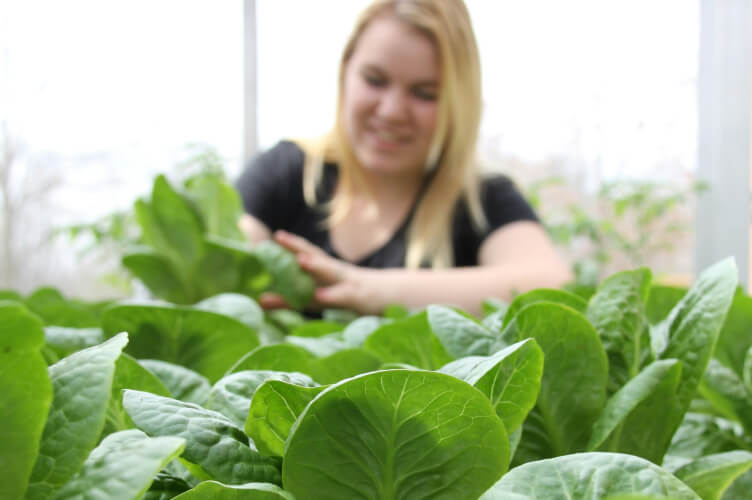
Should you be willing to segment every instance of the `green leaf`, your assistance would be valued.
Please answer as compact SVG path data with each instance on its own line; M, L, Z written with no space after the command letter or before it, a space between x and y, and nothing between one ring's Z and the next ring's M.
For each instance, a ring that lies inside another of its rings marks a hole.
M134 430L126 430L107 436L98 447L93 450L80 471L54 496L54 500L76 499L95 497L97 493L121 500L139 500L149 487L155 474L171 460L181 454L185 443L183 439L176 437L166 437L150 438L140 431Z
M105 435L135 427L122 406L122 389L133 389L148 392L167 397L172 395L158 377L129 355L122 353L116 362L110 400L108 406L104 431Z
M342 324L329 321L319 320L312 320L295 326L290 333L290 335L300 337L321 337L331 333L340 332L344 329Z
M193 269L193 280L194 286L200 287L201 297L208 297L222 293L231 292L253 296L257 295L269 287L272 278L261 259L250 250L245 244L215 237L208 236L203 239L203 253L202 257Z
M207 402L204 406L208 409L216 411L229 418L239 427L243 427L247 419L252 398L257 388L267 380L280 380L304 386L313 386L317 385L310 377L301 373L292 373L273 371L240 371L224 377L213 386Z
M395 320L404 319L410 316L410 311L402 305L396 304L391 304L386 306L383 312L384 318Z
M740 422L748 434L752 435L752 393L748 391L739 376L731 369L723 365L715 359L711 358L699 388L700 394L709 401L720 414L727 418Z
M243 356L228 372L231 373L246 370L272 370L290 372L296 372L309 373L309 362L314 359L314 355L304 348L295 345L282 343L284 344L264 345L260 346Z
M171 259L164 255L153 251L132 251L122 257L121 261L123 266L134 276L140 280L151 292L155 296L177 304L187 304L192 302L193 296L190 292L189 286Z
M76 351L102 343L105 339L101 329L99 328L74 328L54 326L48 326L44 328L45 344L52 349L59 358L67 356Z
M728 258L706 269L698 278L696 282L666 318L663 328L668 332L668 344L664 350L658 350L660 359L679 359L682 363L682 375L677 392L680 402L686 410L694 396L714 349L719 333L732 302L738 279L738 273L733 258ZM676 428L680 424L680 420L675 422Z
M602 413L592 428L588 450L612 451L635 455L660 465L676 429L672 422L681 417L683 413L674 393L681 377L681 363L676 360L661 360L651 364L631 380L608 400Z
M202 408L196 405L137 391L125 390L123 397L123 405L135 424L142 430L152 436L181 436L186 442L185 450L182 456L185 460L198 465L215 479L231 484L240 484L253 481L280 483L280 474L276 463L271 459L263 456L249 446L248 439L243 432L230 420L219 413Z
M534 406L539 393L543 368L543 353L534 339L527 339L486 357L466 357L445 365L439 371L456 377L475 387L488 397L505 426L507 432L515 431L522 423L529 412Z
M483 318L482 325L488 330L497 334L499 334L503 331L504 319L506 315L506 309L502 310L499 310L490 314Z
M237 221L243 212L242 205L238 192L230 185L215 176L197 176L185 183L186 193L196 205L201 215L208 234L243 241L243 236L237 225Z
M159 472L156 475L149 489L144 495L141 500L169 500L183 492L188 490L192 487L182 478L176 477L164 472ZM175 461L169 463L175 463Z
M366 350L354 348L356 349L345 349L321 358L312 360L309 365L308 372L316 381L325 384L330 384L359 374L377 370L382 364L379 358Z
M256 301L245 295L234 293L223 293L203 300L194 305L194 308L231 317L251 328L257 331L263 327L264 321L264 315L263 311Z
M687 288L666 286L664 285L652 285L648 296L648 300L646 304L646 314L650 324L657 324L663 320L669 314L671 310L681 299L687 293Z
M349 347L362 347L369 336L381 326L387 322L383 319L375 316L362 316L347 325L342 333L342 338Z
M579 312L584 313L587 307L587 302L579 296L563 290L553 289L536 289L520 295L515 298L510 305L505 316L503 325L506 326L521 310L530 305L540 302L550 302L568 306Z
M194 371L184 367L170 363L158 360L139 360L139 363L156 376L164 385L168 390L171 397L183 401L203 405L208 399L211 387L209 381L204 377Z
M437 369L452 360L439 340L432 332L427 320L427 312L423 311L407 318L389 323L382 326L370 334L364 344L365 349L373 353L385 363L403 363L429 370Z
M340 332L336 332L332 334L327 334L320 337L298 337L291 335L286 336L286 342L305 349L317 357L325 357L348 348L347 344L344 341Z
M105 423L105 416L110 397L115 363L128 341L127 334L121 333L99 345L76 352L50 367L49 374L53 384L54 397L42 438L38 457L33 469L26 496L28 500L47 499L77 472L97 443Z
M648 325L644 304L647 299L651 280L650 269L642 268L632 271L625 271L612 275L603 282L589 302L585 314L600 336L609 359L609 379L613 388L619 388L639 373L643 351L649 351Z
M743 376L743 380L748 392L752 394L752 345L747 351L744 365Z
M282 296L293 309L301 309L312 300L315 285L313 279L299 267L293 254L274 242L268 240L260 243L253 247L253 251L262 261L272 276L270 291L277 293Z
M101 310L102 303L88 303L80 301L67 299L56 289L48 287L43 287L36 290L26 299L25 304L30 310L41 318L45 325L51 325L78 328L99 327L99 314Z
M298 325L303 324L306 320L302 313L289 309L277 309L265 311L267 319L288 333L294 329Z
M668 497L672 500L700 500L691 489L668 472L646 460L628 455L612 453L579 453L525 464L511 470L490 490L480 497L480 500L593 500L624 494L631 494Z
M494 298L488 298L483 301L481 307L483 315L487 316L492 314L501 312L502 317L506 312L510 304L500 299Z
M717 346L714 354L721 362L735 371L738 375L743 376L745 357L747 351L752 345L752 331L749 326L752 322L752 297L748 296L742 289L738 287L720 333Z
M296 500L293 496L276 485L267 483L249 483L241 485L228 485L213 481L206 481L201 483L194 488L176 497L175 500L203 500L207 499L218 500Z
M326 387L314 387L310 385L303 386L299 384L276 380L269 380L261 385L253 396L245 425L245 432L254 442L262 454L272 456L283 456L285 443L292 426L299 416L314 397L318 395Z
M349 379L326 389L309 404L293 426L285 447L283 477L285 488L299 500L329 498L389 499L394 498L427 499L450 498L456 500L475 499L505 472L509 457L509 438L488 399L466 383L444 374L423 371L395 370L370 373Z
M182 365L198 372L212 381L218 380L243 354L258 346L259 342L255 331L239 321L224 315L182 306L146 304L124 304L111 307L104 314L102 326L106 336L118 331L129 331L130 341L127 352L138 359L158 359Z
M607 359L599 338L593 327L582 314L566 306L554 303L538 302L526 307L519 312L514 320L519 339L534 338L544 353L544 369L539 396L535 407L524 423L522 439L515 458L515 463L557 456L586 450L591 427L597 419L606 401Z
M737 423L711 415L688 412L685 416L682 423L673 436L671 445L667 454L664 458L663 466L669 470L675 470L694 459L709 455L742 448L752 449L752 436L748 437L744 435L743 429Z
M735 479L752 467L752 453L740 450L706 456L696 460L682 467L676 471L675 475L694 490L704 500L719 500L723 494Z
M47 366L40 352L45 340L42 321L19 304L7 301L0 301L0 386L3 392L0 398L0 444L0 498L11 500L21 499L27 487L30 475L34 466L48 413L53 397L53 389L48 375Z
M427 308L427 316L430 328L445 348L449 355L456 359L466 356L487 356L493 352L493 348L498 342L499 335L487 329L482 325L448 307L432 305Z
M151 196L151 203L142 202L137 204L136 209L137 219L141 227L144 241L153 247L160 253L167 255L175 261L187 265L191 265L200 259L203 229L199 216L186 199L170 186L164 175L159 175L155 180Z

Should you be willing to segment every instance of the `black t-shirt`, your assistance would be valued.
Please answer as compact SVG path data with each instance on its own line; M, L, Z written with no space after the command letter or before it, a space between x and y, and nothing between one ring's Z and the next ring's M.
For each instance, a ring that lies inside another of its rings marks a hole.
M328 231L324 224L327 215L322 208L309 206L304 200L303 181L304 153L294 142L282 141L269 150L257 156L240 176L236 185L242 199L245 211L265 224L272 232L279 229L302 236L331 255L341 259L332 246ZM480 195L482 207L487 221L487 229L478 232L473 223L466 202L460 198L454 211L451 236L456 267L477 265L480 246L487 236L496 229L506 224L517 221L538 221L534 211L517 190L510 179L499 174L482 180ZM405 267L407 225L412 215L412 210L406 219L386 244L353 264L375 268ZM322 181L317 189L317 200L324 202L330 200L336 186L337 176L337 164L326 163L324 169Z

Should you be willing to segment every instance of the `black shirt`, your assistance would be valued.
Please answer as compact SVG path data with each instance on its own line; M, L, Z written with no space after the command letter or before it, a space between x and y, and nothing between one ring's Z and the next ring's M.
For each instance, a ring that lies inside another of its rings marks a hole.
M304 153L294 142L282 141L269 150L258 155L242 173L236 185L243 202L245 211L265 224L272 232L279 229L302 236L331 255L341 259L332 246L328 230L324 224L327 214L322 208L308 206L304 199L303 186ZM538 221L534 211L517 190L510 179L500 174L482 180L480 195L481 203L488 227L481 232L475 228L466 202L462 198L458 201L454 211L451 236L456 267L477 265L480 246L489 234L503 225L517 221ZM412 215L412 211L386 244L353 264L375 268L404 267L405 262L407 227ZM332 198L337 180L337 165L328 162L324 167L322 181L317 189L317 200L324 203Z

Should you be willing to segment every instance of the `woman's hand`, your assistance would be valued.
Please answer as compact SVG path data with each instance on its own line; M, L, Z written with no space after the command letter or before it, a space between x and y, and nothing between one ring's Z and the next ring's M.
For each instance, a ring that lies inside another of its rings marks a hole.
M377 298L378 291L376 284L379 271L360 267L354 265L327 255L323 250L301 237L284 231L275 231L274 236L275 241L295 255L301 268L312 276L316 282L316 289L314 297L315 304L321 307L340 307L350 309L362 314L378 314L382 312L383 306ZM262 299L262 306L267 306Z

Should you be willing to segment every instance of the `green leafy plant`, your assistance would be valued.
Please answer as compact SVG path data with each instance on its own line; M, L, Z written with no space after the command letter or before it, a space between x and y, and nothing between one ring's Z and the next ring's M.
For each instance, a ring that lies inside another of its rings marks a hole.
M264 332L271 321L248 296L221 293L190 306L161 303L113 303L101 314L98 328L48 326L19 300L0 302L0 357L4 355L0 379L7 388L2 410L4 436L13 446L0 449L3 499L73 498L95 487L121 499L193 498L284 499L327 498L568 499L661 498L734 500L744 498L752 459L745 430L742 390L749 391L749 358L732 353L745 334L747 296L738 291L735 263L727 259L706 270L688 290L670 290L651 284L652 274L646 268L618 273L603 281L588 300L561 290L537 290L518 296L509 306L494 304L481 319L439 304L414 312L350 319L308 320L293 312L275 314L279 336ZM741 385L728 384L731 369Z

